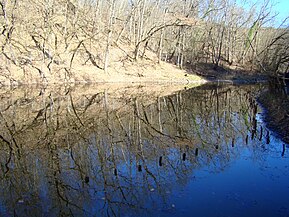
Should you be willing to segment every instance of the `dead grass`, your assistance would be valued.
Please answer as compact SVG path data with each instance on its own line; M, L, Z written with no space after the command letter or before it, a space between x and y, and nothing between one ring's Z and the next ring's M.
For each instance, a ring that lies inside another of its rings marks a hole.
M36 69L29 66L22 68L12 65L9 67L9 71L4 69L0 76L0 84L7 86L11 85L32 84L41 84L46 83L50 84L77 83L97 83L101 82L116 83L118 82L123 83L184 83L205 82L205 80L200 77L195 75L187 74L186 71L179 69L173 65L165 62L158 64L152 60L141 60L137 62L125 61L121 62L117 61L111 63L107 73L95 66L89 65L74 64L74 66L70 72L66 71L64 66L53 66L51 73L43 66L38 66L44 73L42 76Z
M117 34L121 29L115 28L113 38L109 48L109 63L108 74L101 69L104 64L105 55L106 51L107 39L105 24L100 21L98 24L101 31L92 36L89 31L89 27L79 19L79 26L85 25L87 27L86 32L79 27L77 37L73 37L75 33L75 27L70 23L65 23L66 17L59 11L44 25L40 18L45 14L41 4L33 4L27 15L28 6L25 2L20 3L16 11L21 21L15 24L15 29L13 33L13 39L10 44L6 46L6 52L14 61L9 61L4 55L0 55L0 86L15 86L25 84L62 84L111 82L115 83L119 82L124 83L179 83L206 82L198 76L190 75L174 66L165 62L158 63L157 55L147 48L144 55L144 44L140 48L140 54L141 58L136 62L133 60L135 45L123 38L116 40ZM0 44L4 44L5 40L5 36L0 36Z

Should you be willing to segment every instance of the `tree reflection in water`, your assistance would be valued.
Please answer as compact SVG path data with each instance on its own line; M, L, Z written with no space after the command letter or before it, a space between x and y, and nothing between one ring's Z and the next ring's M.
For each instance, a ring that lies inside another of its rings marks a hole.
M176 211L173 199L181 194L180 188L190 191L190 184L201 177L202 171L217 174L226 170L246 152L251 152L250 158L262 165L270 149L270 133L259 120L258 106L253 97L263 88L259 86L244 86L240 87L208 85L177 92L169 96L159 95L160 91L153 92L151 87L144 86L115 88L109 87L101 88L89 87L59 88L59 90L31 89L11 90L1 94L0 162L1 164L0 215L31 216L101 216L174 215ZM284 149L280 149L280 154L284 155Z
M283 86L278 83L272 82L271 82L267 91L263 91L258 98L258 100L265 109L267 126L270 128L275 130L277 134L281 137L284 142L289 143L289 112L288 114L289 108L289 99L288 90L289 86Z

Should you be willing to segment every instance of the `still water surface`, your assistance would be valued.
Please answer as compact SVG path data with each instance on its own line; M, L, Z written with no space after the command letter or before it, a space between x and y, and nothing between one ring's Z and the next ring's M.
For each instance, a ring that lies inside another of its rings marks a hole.
M289 216L289 149L288 145L276 137L263 122L263 114L255 99L256 95L263 91L268 87L256 85L252 86L207 85L173 92L172 87L149 87L145 86L123 87L95 86L52 89L34 88L1 91L0 97L0 167L0 216L195 216L199 217L218 216Z

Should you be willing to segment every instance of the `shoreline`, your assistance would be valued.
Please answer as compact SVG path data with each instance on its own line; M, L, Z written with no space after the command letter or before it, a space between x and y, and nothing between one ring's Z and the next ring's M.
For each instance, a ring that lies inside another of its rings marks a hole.
M20 83L4 84L0 84L0 89L9 87L14 88L23 87L27 87L36 86L34 87L43 86L45 87L50 86L58 86L62 85L67 86L84 85L111 84L137 85L180 85L201 84L213 83L222 84L241 85L267 83L269 82L269 78L265 79L259 79L253 76L252 78L236 79L208 79L202 78L199 80L193 80L185 79L187 80L182 79L178 80L160 80L156 81L147 79L141 80L136 79L136 80L110 80L88 81L78 81L56 82L34 82Z
M225 72L206 68L201 68L197 70L185 69L181 69L171 63L163 62L156 64L144 60L144 61L132 64L128 67L111 67L107 73L99 69L95 69L89 66L75 68L74 67L70 73L61 71L64 68L55 69L40 75L36 70L22 71L17 68L11 69L9 74L0 75L0 88L7 87L34 86L54 86L65 85L65 86L102 84L106 83L111 84L121 83L128 84L181 84L185 85L194 84L217 83L226 84L250 84L263 83L269 81L269 76L251 71L238 72L231 70ZM199 74L200 70L205 73Z

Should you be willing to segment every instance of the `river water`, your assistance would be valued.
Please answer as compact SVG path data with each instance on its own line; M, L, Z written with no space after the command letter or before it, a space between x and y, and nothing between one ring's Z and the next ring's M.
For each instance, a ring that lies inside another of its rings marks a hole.
M257 104L256 97L266 91L267 85L249 85L237 86L212 84L189 88L175 88L171 86L112 86L107 85L51 88L20 88L11 90L1 90L0 97L0 216L192 216L203 217L216 216L220 217L233 216L289 216L289 149L288 144L277 137L276 133L267 128L263 109Z

